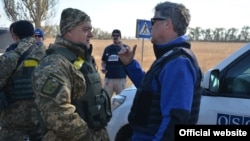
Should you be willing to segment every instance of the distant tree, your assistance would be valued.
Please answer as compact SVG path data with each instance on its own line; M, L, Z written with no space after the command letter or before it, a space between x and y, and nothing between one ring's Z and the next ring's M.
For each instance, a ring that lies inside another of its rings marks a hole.
M205 32L205 40L207 41L211 41L212 39L212 34L211 36L212 30L210 29L206 29Z
M197 27L193 28L189 28L189 36L190 36L192 40L198 41L199 39L200 37L201 39L201 27Z
M96 39L111 39L111 33L109 33L106 31L104 31L99 28L93 28L93 33L92 31L93 35L93 38Z
M231 27L233 28L229 28L225 33L225 41L237 41L236 38L237 40L237 35L238 29Z
M19 20L24 20L22 19L28 20L34 23L36 28L41 28L42 26L41 27L42 22L49 23L45 21L47 21L55 17L57 9L56 6L57 5L59 0L2 0L4 6L4 10L6 14L8 19L12 22Z
M239 39L239 40L248 41L249 41L249 36L250 38L249 33L250 27L248 26L243 26L241 30L241 34L240 32L241 35Z
M214 39L216 42L221 41L223 41L224 31L226 29L222 28L215 28L214 32L213 30L214 35Z
M49 38L55 38L59 33L60 35L60 30L58 25L47 25L42 27L44 28L42 29L47 29L43 31L46 33L46 37Z
M194 28L190 27L189 27L187 31L187 33L190 39L190 41L193 41L195 37L194 33L195 35L194 30Z

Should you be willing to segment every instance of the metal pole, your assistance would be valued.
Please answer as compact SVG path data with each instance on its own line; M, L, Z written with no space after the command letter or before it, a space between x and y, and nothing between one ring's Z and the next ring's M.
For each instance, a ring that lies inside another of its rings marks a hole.
M144 49L144 37L142 41L142 45L141 58L141 66L143 66L143 61Z

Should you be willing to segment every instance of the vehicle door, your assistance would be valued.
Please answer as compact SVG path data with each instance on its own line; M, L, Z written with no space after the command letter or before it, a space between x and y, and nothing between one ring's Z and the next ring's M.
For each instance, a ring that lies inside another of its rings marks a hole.
M209 83L209 89L204 91L206 92L202 95L198 124L206 124L229 125L250 125L250 66L250 51L248 51L233 61L227 66L221 70L215 69L211 71Z

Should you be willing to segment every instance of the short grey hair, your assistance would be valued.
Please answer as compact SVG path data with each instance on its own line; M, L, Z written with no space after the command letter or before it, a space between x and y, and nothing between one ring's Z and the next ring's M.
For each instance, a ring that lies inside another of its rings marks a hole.
M187 30L187 28L191 19L191 15L190 14L189 9L188 9L182 4L174 3L167 1L166 2L162 2L157 4L155 7L155 12L159 12L162 17L170 18L172 20L174 31L178 33L178 36L181 36L185 34Z

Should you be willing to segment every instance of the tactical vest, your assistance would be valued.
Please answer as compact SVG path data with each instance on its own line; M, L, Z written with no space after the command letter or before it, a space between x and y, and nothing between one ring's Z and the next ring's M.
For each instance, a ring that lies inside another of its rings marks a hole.
M3 91L6 96L8 103L13 103L19 100L32 99L36 98L32 88L32 82L31 78L32 72L34 69L38 64L38 60L34 59L36 58L31 58L27 57L30 52L35 48L37 47L36 45L32 45L20 58L18 61L16 69L11 73L13 73L11 77L6 85L3 89ZM17 71L18 67L22 67L22 68L19 74ZM18 66L21 64L23 66Z
M94 66L95 66L94 62L93 57L89 60L84 60L80 57L76 56L76 54L69 50L69 49L61 47L56 47L58 48L53 48L49 49L50 54L60 54L67 58L74 66L77 69L82 72L83 75L86 81L87 88L86 92L80 99L76 100L72 100L72 104L76 106L76 110L79 115L86 121L90 129L98 130L106 126L110 119L112 115L111 111L111 107L110 98L107 92L102 88L101 79L99 74L97 70Z
M200 84L202 77L202 73L194 55L193 54L190 49L179 47L181 48L175 48L166 53L160 58L153 63L149 71L147 72L141 85L137 90L133 105L130 113L128 117L130 124L136 125L140 125L140 130L144 130L145 133L152 134L156 133L162 120L162 116L160 108L160 95L161 85L159 81L159 75L162 69L167 62L177 57L181 56L189 58L193 65L196 70L197 80L194 89L193 102L191 111L190 118L187 124L195 124L198 120L198 116L199 112L200 102L202 91ZM152 84L151 84L153 79L155 79L157 84L157 92L154 92L152 88Z

